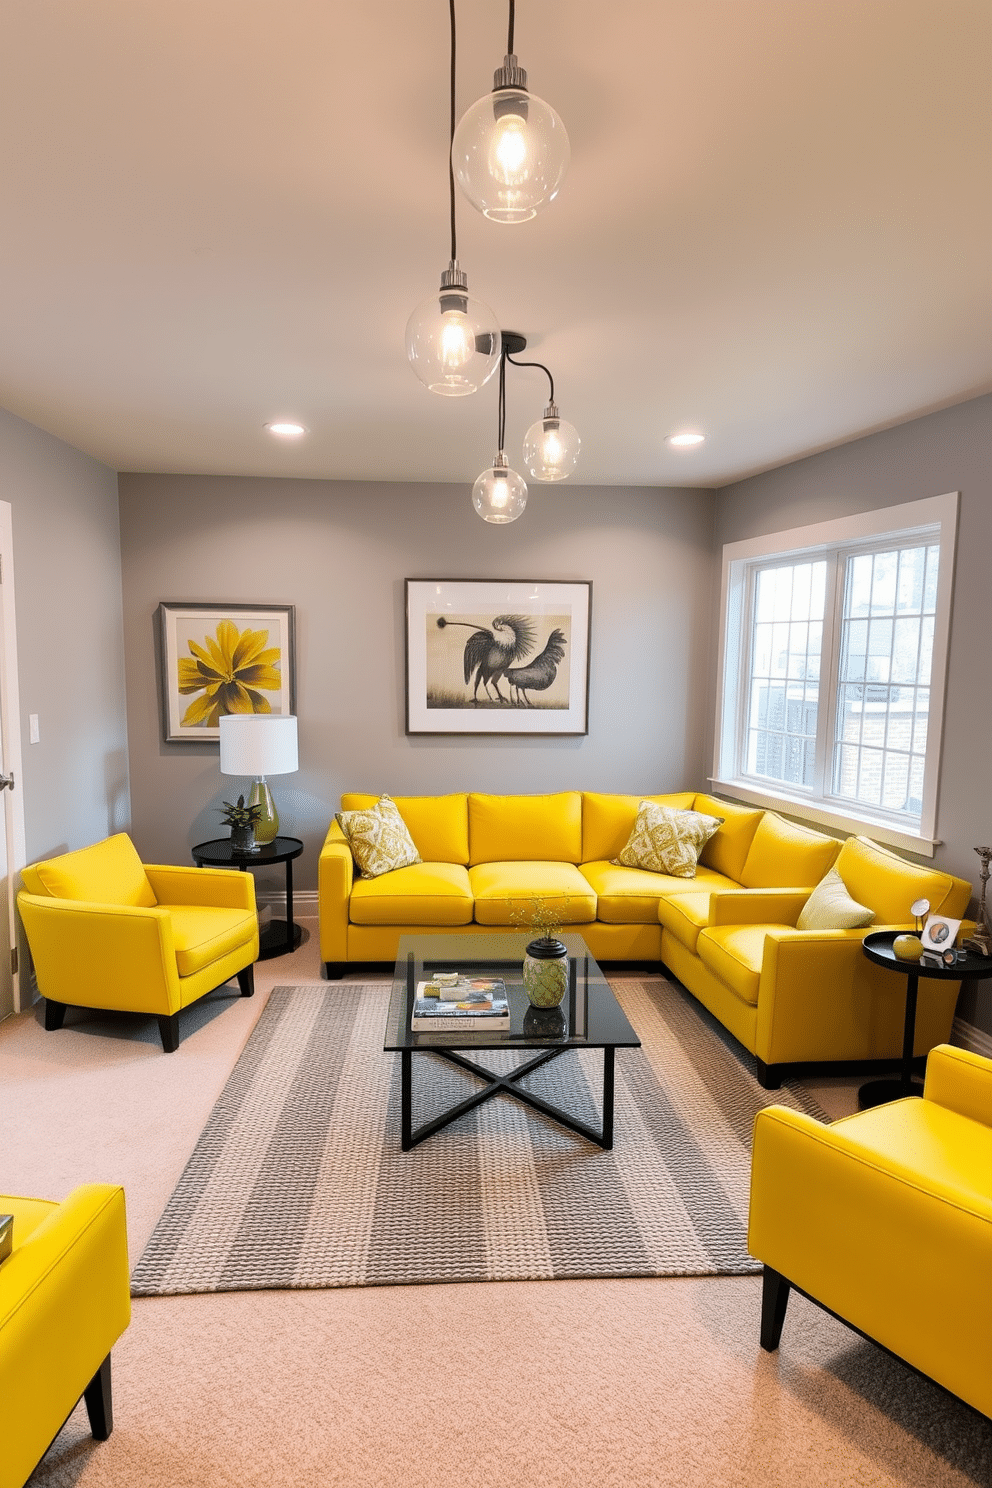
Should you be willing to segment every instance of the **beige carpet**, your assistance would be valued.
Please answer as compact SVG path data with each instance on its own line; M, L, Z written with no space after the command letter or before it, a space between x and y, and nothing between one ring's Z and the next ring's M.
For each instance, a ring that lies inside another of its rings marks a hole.
M353 1488L595 1485L778 1488L811 1485L932 1488L992 1482L992 1426L797 1297L792 1300L779 1355L763 1355L757 1345L759 1280L743 1277L510 1283L212 1295L136 1300L132 1325L114 1352L116 1428L108 1443L94 1444L78 1409L31 1481L32 1488L235 1488ZM260 1010L264 990L253 1001L219 997L189 1015L178 1054L163 1056L154 1026L69 1015L64 1031L47 1035L31 1013L0 1024L0 1189L59 1198L78 1181L101 1178L125 1183L133 1260L141 1253ZM260 988L318 978L314 942L258 968ZM499 1402L480 1411L473 1392L442 1416L427 1401L426 1389L437 1381L483 1381ZM835 1115L854 1107L849 1083L817 1084L817 1099Z

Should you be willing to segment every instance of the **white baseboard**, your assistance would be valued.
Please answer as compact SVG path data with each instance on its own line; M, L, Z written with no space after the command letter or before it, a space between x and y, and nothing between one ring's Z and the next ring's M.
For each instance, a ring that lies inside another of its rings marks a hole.
M306 891L294 891L293 899L294 905L294 920L305 919L316 919L318 915L318 895L316 890ZM256 893L256 901L259 911L268 908L274 917L285 918L286 904L285 892L264 891Z

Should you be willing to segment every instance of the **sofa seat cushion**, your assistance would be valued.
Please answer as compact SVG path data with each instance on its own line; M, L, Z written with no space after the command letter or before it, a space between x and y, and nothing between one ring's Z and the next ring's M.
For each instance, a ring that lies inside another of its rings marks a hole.
M171 918L178 974L182 977L191 976L244 945L256 934L257 918L254 912L239 908L224 908L204 906L168 906L168 913Z
M597 918L603 923L620 924L655 924L659 916L659 904L669 894L678 893L680 897L689 892L688 883L692 884L695 891L707 890L703 897L708 899L709 890L737 888L735 883L712 870L698 867L695 879L689 880L601 861L582 864L580 871L596 893L598 904Z
M456 926L471 924L473 915L473 896L467 869L463 865L444 862L421 862L369 880L355 880L350 899L350 918L352 923L373 926L381 925Z
M768 925L731 926L710 926L700 931L696 948L699 959L738 996L752 1007L757 1005L764 946Z
M475 901L475 919L478 924L528 928L535 901L542 900L563 925L590 923L597 918L597 896L578 868L569 863L532 861L520 862L512 861L480 864L469 869L469 877Z
M657 908L657 915L660 922L688 951L695 952L700 932L709 925L710 905L710 893L696 892L673 894L659 901Z

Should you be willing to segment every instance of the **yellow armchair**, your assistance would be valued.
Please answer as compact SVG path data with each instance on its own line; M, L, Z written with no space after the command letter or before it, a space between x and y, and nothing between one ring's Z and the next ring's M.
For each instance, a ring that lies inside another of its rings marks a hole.
M110 1365L111 1348L128 1325L131 1312L123 1189L95 1183L77 1188L62 1204L0 1195L0 1213L13 1214L13 1251L0 1268L0 1487L21 1488L83 1395L94 1438L105 1441L113 1426Z
M800 1113L774 1106L758 1113L755 1124L749 1235L750 1252L764 1264L760 1346L771 1351L779 1346L790 1289L794 1288L988 1416L992 1412L992 1061L943 1044L929 1054L924 1096L889 1103L825 1126Z
M38 988L46 1000L45 1025L49 1031L61 1027L68 1005L157 1015L165 1052L173 1052L179 1045L179 1011L237 975L242 996L254 994L253 965L258 955L258 926L252 876L238 871L142 864L128 836L119 834L93 846L23 868L18 905L33 960Z

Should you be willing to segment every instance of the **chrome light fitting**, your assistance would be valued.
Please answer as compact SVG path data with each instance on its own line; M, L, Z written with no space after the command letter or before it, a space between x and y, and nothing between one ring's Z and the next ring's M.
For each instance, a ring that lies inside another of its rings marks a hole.
M476 102L462 118L452 137L453 170L466 197L487 219L502 223L517 223L529 220L557 197L569 163L570 151L567 133L555 109L527 89L527 74L514 52L515 0L509 0L507 51L502 66L495 71L492 92Z
M449 0L450 34L449 186L451 255L448 267L442 274L438 292L415 309L406 326L406 353L416 375L431 391L444 396L465 396L473 393L492 376L501 360L500 330L494 313L482 302L469 295L467 276L458 263L454 179L450 147L455 131L455 73L456 45L454 0Z

